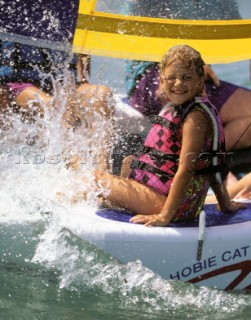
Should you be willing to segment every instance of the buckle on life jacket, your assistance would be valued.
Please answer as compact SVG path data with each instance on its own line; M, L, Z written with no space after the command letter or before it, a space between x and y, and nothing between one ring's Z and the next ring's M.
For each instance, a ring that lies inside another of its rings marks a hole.
M163 122L163 118L162 117L158 115L153 115L155 116L152 116L150 120L152 124L162 124Z

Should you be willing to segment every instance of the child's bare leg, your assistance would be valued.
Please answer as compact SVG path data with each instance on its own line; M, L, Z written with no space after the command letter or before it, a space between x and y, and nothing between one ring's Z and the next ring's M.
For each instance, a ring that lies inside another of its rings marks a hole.
M108 87L100 85L92 85L87 83L83 83L77 90L77 103L76 107L80 110L80 117L88 117L88 112L90 115L93 111L101 115L103 119L109 121L110 125L109 131L107 132L106 136L103 141L103 146L100 151L100 155L98 161L98 169L102 171L111 170L111 142L114 136L114 107L112 103L112 92Z
M78 87L77 90L78 96L83 103L86 104L86 102L91 102L92 109L93 109L98 113L99 113L105 117L111 119L114 115L114 107L110 105L109 106L109 101L112 97L112 93L110 89L108 87L101 85L94 85L86 83L85 83Z
M227 186L228 194L229 192L230 199L233 199L238 196L239 197L247 197L247 196L251 191L251 173L249 173L241 179L236 182L237 183L232 184L229 186ZM217 202L215 195L209 195L208 197L207 195L205 202L206 204L213 203Z
M229 191L230 198L233 198L237 196L237 195L241 196L241 194L246 194L251 191L251 173L248 174L242 178L236 183L232 185L228 188L228 193Z
M220 115L223 122L225 135L226 145L226 151L232 150L232 146L235 149L249 148L251 145L251 128L249 127L251 120L251 90L244 89L239 87L227 100L222 107L220 111ZM241 137L240 141L235 145L235 144L240 137ZM246 132L244 131L248 129ZM238 106L238 108L235 107ZM243 136L242 135L245 132Z
M245 117L241 118L240 118L233 120L224 126L224 131L226 139L226 150L228 151L232 151L234 146L234 150L241 149L250 148L251 144L251 129L250 125L251 121L251 117L243 118Z
M166 197L157 193L140 183L134 180L112 175L105 172L98 171L94 173L97 185L102 185L102 187L107 188L110 192L107 198L111 203L115 205L120 206L129 210L136 214L146 214L144 215L156 214L160 212L166 200Z
M226 185L227 189L232 185L236 184L238 182L238 178L231 172L229 172L227 176L225 182L226 180Z
M31 112L35 111L30 109L30 103L32 100L32 108L37 109L39 110L37 110L41 115L42 113L43 115L45 106L49 107L52 97L48 94L42 91L38 88L34 86L31 86L21 91L17 97L16 98L16 104L29 113L33 113Z

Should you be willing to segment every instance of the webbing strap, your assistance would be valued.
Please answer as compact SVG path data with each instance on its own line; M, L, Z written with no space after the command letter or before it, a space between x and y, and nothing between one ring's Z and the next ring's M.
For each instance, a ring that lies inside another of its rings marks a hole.
M131 165L131 168L134 169L139 169L144 170L148 172L152 173L157 176L163 178L169 179L175 175L173 174L169 174L149 164L136 160L134 160Z
M143 148L139 151L150 156L151 158L152 156L158 158L158 160L168 161L177 162L179 161L179 155L163 152L154 148L147 146L143 146Z
M152 124L159 124L166 128L169 128L171 131L176 132L177 130L177 125L162 117L158 115L152 116L150 120Z
M230 171L227 165L225 164L221 164L219 165L210 165L206 168L197 170L196 173L199 174L205 175L215 173L221 173L226 174Z

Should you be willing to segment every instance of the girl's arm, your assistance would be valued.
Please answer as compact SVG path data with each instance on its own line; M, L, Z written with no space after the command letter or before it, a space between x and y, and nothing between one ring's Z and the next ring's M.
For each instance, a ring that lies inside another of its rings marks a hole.
M143 215L136 215L130 220L135 223L145 223L146 226L153 225L164 226L168 224L177 211L183 199L186 195L185 191L188 184L193 177L195 170L197 161L201 152L202 152L206 137L209 135L212 129L205 115L200 110L196 110L188 114L183 125L183 129L182 146L178 170L175 176L166 201L160 213L158 214L145 216Z

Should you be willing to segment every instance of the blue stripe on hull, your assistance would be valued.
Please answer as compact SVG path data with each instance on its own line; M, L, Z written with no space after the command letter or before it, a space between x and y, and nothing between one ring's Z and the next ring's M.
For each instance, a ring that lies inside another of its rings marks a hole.
M227 213L219 212L214 204L206 205L204 209L206 213L206 226L209 227L223 225L227 225L245 222L247 221L251 221L251 203L246 203L246 208L239 211L235 213ZM96 214L104 218L117 221L129 223L130 218L134 215L132 213L126 210L122 209L99 209ZM169 224L169 227L198 227L198 219L190 222L173 223Z

